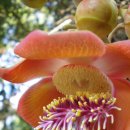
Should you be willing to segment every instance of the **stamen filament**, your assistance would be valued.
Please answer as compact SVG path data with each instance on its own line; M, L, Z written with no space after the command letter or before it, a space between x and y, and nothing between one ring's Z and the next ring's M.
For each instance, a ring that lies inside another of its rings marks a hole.
M44 107L44 110L43 117L39 117L41 121L39 124L36 128L36 129L49 130L78 130L89 130L90 128L94 130L97 130L106 129L107 123L108 118L111 118L111 124L115 123L114 122L114 117L112 113L111 114L111 110L121 110L120 108L115 106L115 98L111 97L111 95L107 94L99 93L101 94L95 94L93 97L93 94L82 94L82 96L77 95L75 96L67 96L64 98L58 98L58 99L51 102L48 106Z

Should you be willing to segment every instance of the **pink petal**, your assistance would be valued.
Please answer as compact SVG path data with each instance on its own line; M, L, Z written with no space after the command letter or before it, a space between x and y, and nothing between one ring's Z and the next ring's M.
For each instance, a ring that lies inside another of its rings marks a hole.
M46 106L48 104L54 99L60 96L64 96L60 94L56 89L53 84L51 79L47 78L49 79L44 79L39 82L31 87L31 88L28 89L21 98L19 102L18 109L18 114L27 122L34 127L36 127L37 126L39 121L40 121L39 116L42 116L43 114L43 106Z
M90 32L86 31L82 31L66 32L62 32L54 34L49 35L42 31L39 30L31 32L23 41L22 39L21 43L15 48L15 53L22 57L29 59L38 59L57 58L71 58L90 57L90 58L102 56L104 54L105 50L104 44L103 41L94 34Z
M130 118L127 122L125 129L126 130L130 130Z
M121 41L106 45L106 54L102 57L96 61L95 60L94 66L95 66L104 71L107 75L115 77L130 77L130 40L125 40L127 41Z
M114 124L109 126L109 129L106 130L130 130L129 127L130 129L130 82L123 79L112 79L113 82L115 87L115 96L117 100L116 106L120 107L123 110L119 111L115 111L114 116L115 119Z
M8 81L16 83L24 82L29 80L32 79L39 77L45 76L49 76L53 74L57 69L66 64L66 62L62 60L58 59L52 59L48 60L24 60L16 65L10 68L0 68L0 77Z

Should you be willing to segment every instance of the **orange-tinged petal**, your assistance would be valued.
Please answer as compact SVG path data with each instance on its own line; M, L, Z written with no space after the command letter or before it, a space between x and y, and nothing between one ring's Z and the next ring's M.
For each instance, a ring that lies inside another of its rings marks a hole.
M39 82L31 87L31 88L28 89L21 98L19 102L18 109L18 114L27 122L32 126L35 127L37 126L39 121L40 121L39 116L42 116L43 114L43 106L46 106L48 104L54 99L58 97L62 97L64 95L62 95L57 91L52 82L51 78L46 78L48 79L44 79Z
M123 79L112 79L113 82L115 87L115 96L117 100L116 102L116 106L120 107L123 110L119 111L115 111L114 116L114 118L115 120L113 125L110 125L109 129L107 130L129 130L130 126L129 122L130 124L130 82L127 81Z
M17 45L15 49L15 53L22 57L29 59L38 59L57 58L69 58L92 57L98 57L103 55L105 51L105 49L103 41L94 34L90 32L86 31L65 32L61 32L53 34L48 35L48 34L42 31L38 30L30 33L26 38L22 40L20 44Z
M127 122L125 129L126 130L130 130L130 118Z
M130 77L130 40L124 40L126 41L121 41L117 42L107 45L106 46L106 52L104 56L99 59L95 61L94 65L102 70L107 74L110 76L117 77Z
M10 68L0 68L0 77L11 82L18 83L27 81L31 79L38 78L36 77L49 76L53 74L51 73L53 73L60 67L66 64L66 62L62 60L58 59L51 59L49 60L24 60L16 65Z

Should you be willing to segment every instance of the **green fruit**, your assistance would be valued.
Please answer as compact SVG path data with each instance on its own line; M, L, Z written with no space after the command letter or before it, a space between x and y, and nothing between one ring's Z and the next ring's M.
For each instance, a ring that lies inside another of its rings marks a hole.
M124 18L124 20L125 30L128 37L130 40L130 6L129 6Z
M41 8L44 4L46 1L47 0L22 0L24 4L32 8Z
M116 4L114 0L84 0L80 2L77 8L76 13L75 19L77 27L80 30L89 30L93 32L99 36L99 37L104 38L111 32L116 25L117 23L117 18L118 10Z

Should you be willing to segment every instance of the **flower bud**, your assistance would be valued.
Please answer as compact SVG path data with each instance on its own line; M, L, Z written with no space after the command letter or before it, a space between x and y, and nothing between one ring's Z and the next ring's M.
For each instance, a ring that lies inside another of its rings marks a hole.
M127 33L128 38L130 38L130 4L129 6L124 19L125 27L126 35Z
M46 1L47 0L22 0L24 4L32 8L41 8Z
M80 30L89 30L93 32L99 36L99 37L104 38L111 32L116 25L117 21L117 17L118 11L116 4L114 0L84 0L79 3L79 4L76 11L76 17L75 17L77 28Z

